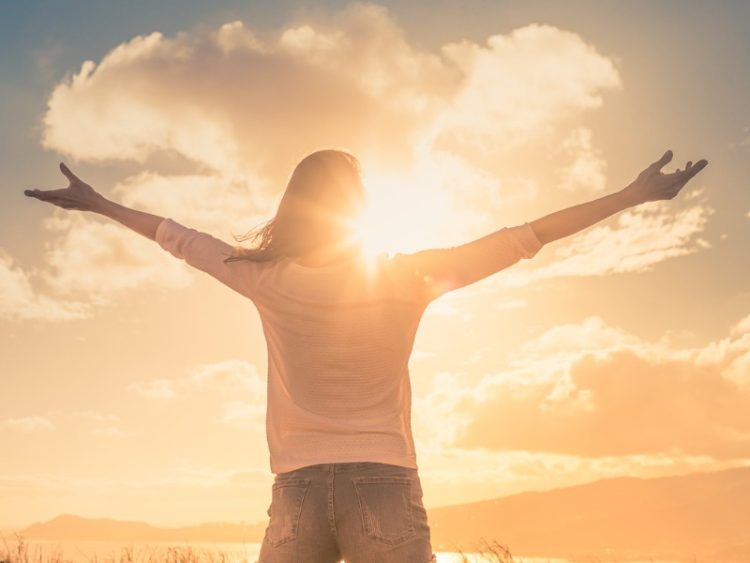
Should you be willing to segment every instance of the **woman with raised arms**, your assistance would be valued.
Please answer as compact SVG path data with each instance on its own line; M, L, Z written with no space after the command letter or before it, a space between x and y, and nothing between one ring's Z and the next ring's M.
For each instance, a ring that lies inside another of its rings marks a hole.
M267 437L274 480L268 523L260 554L260 563L333 563L343 558L347 563L424 563L434 561L411 428L411 392L408 363L419 321L428 304L444 293L471 284L537 253L543 245L578 232L614 214L649 201L671 199L708 163L704 159L668 174L660 171L673 158L670 150L619 191L533 220L504 228L460 246L381 256L372 264L365 259L351 233L351 218L361 211L366 199L357 158L341 150L321 150L308 155L295 167L274 217L255 232L252 248L240 248L166 218L130 208L108 200L61 163L59 167L70 183L63 189L25 191L26 195L60 207L102 214L155 241L167 251L252 300L260 314L268 349Z

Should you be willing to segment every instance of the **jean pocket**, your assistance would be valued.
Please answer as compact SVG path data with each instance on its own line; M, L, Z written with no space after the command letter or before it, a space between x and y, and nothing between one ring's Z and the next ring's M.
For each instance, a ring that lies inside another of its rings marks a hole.
M311 480L302 478L291 479L287 478L274 483L272 487L272 498L268 513L270 517L269 523L266 533L266 538L269 544L276 547L297 537L303 502Z
M352 478L357 497L363 528L366 535L371 538L390 545L397 545L416 535L412 515L411 489L412 485L411 479L406 476L363 476Z

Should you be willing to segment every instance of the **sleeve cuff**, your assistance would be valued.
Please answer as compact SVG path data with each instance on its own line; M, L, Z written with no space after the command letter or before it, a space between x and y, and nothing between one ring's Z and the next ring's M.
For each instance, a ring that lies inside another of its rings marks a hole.
M158 224L155 234L155 241L165 250L176 256L180 257L176 251L176 243L180 235L186 228L178 223L169 218L165 218Z
M543 245L537 236L532 226L527 222L514 228L517 239L522 249L522 258L531 258L536 255Z

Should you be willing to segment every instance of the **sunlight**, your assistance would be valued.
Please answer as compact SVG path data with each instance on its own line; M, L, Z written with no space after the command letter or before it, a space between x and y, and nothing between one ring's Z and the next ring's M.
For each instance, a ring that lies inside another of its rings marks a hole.
M352 235L359 245L368 263L372 263L379 254L409 253L424 249L441 245L445 238L438 227L443 219L447 218L450 206L439 186L429 179L414 173L408 174L403 173L395 176L379 175L366 177L365 182L367 193L367 205L361 214L353 220L351 225Z

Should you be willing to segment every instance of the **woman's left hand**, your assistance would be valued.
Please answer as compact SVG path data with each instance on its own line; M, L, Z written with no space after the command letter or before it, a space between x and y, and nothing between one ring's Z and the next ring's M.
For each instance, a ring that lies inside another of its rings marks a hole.
M694 164L688 160L684 170L678 169L672 173L662 173L660 169L672 159L672 150L667 150L662 157L643 170L634 181L622 190L634 206L644 202L673 199L688 182L709 163L703 158Z

